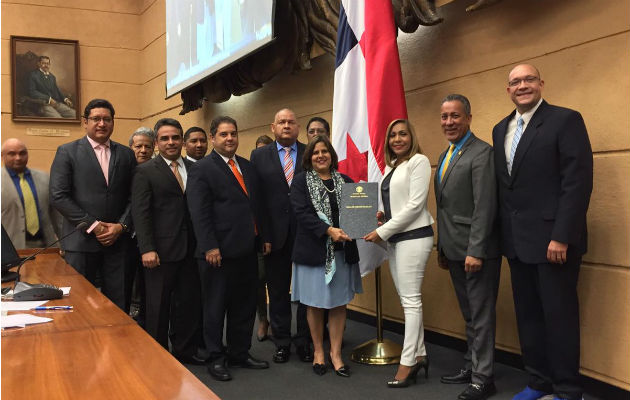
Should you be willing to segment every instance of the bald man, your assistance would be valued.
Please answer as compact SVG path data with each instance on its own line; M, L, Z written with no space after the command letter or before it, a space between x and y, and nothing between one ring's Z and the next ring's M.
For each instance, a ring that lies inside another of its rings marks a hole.
M579 309L577 285L582 256L587 252L587 212L593 185L593 155L585 123L579 112L547 103L542 97L544 82L537 68L526 63L513 68L508 75L507 93L516 108L493 128L495 171L499 195L502 253L509 260L515 310L524 365L530 376L526 388L515 396L512 400L533 400L552 394L554 399L581 400L583 391L579 378L580 342Z
M38 248L54 242L56 237L53 220L58 221L56 212L51 208L48 200L49 176L44 172L28 168L28 151L25 144L21 140L14 138L10 138L3 143L1 153L4 166L1 179L2 223L10 238L16 248Z
M297 334L291 338L291 326L292 312L290 303L291 261L296 222L290 202L290 187L293 176L302 170L302 157L306 146L297 140L299 133L299 125L294 112L289 109L281 109L276 114L270 128L275 137L275 141L252 152L250 159L262 182L263 197L271 222L271 253L265 257L269 303L270 319L276 351L273 357L274 362L283 363L289 361L291 341L301 361L309 362L313 360L305 306L299 303L297 313Z

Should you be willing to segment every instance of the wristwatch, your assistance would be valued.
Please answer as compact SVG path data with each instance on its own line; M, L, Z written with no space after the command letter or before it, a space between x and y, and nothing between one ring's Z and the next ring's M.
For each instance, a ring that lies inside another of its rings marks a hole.
M129 231L128 226L121 222L118 223L121 225L122 229L123 232L127 232Z

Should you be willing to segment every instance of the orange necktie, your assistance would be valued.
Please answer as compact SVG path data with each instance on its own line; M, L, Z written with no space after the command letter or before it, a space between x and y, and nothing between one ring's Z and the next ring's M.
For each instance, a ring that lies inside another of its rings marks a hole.
M242 175L236 166L235 161L234 163L233 159L229 159L228 162L234 175L239 183L244 192L248 195L248 192L246 188L244 180Z

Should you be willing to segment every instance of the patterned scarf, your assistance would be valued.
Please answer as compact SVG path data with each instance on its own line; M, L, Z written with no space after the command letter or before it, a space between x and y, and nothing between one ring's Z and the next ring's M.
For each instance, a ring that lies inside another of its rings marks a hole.
M306 183L312 203L320 219L331 226L333 226L332 215L329 196L330 194L315 170L308 170L306 173ZM334 243L329 236L326 242L327 251L325 269L325 280L327 285L331 282L336 270L335 261L335 254ZM337 204L341 206L341 189L344 183L345 183L340 173L331 168L331 174L334 185Z

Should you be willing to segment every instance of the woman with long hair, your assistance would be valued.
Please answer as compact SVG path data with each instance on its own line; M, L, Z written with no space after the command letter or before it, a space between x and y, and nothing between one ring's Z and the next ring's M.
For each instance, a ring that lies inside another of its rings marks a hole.
M405 319L405 330L403 348L400 362L395 378L387 383L389 387L395 388L406 387L415 382L419 370L423 368L428 378L429 361L425 350L422 312L421 287L428 258L433 247L433 230L431 225L434 221L427 208L427 198L431 176L431 167L428 158L422 154L418 141L412 126L408 120L396 119L389 124L385 139L385 151L386 167L384 176L379 185L383 209L377 213L379 227L364 237L366 241L374 242L387 241L387 246L390 271L403 308Z

